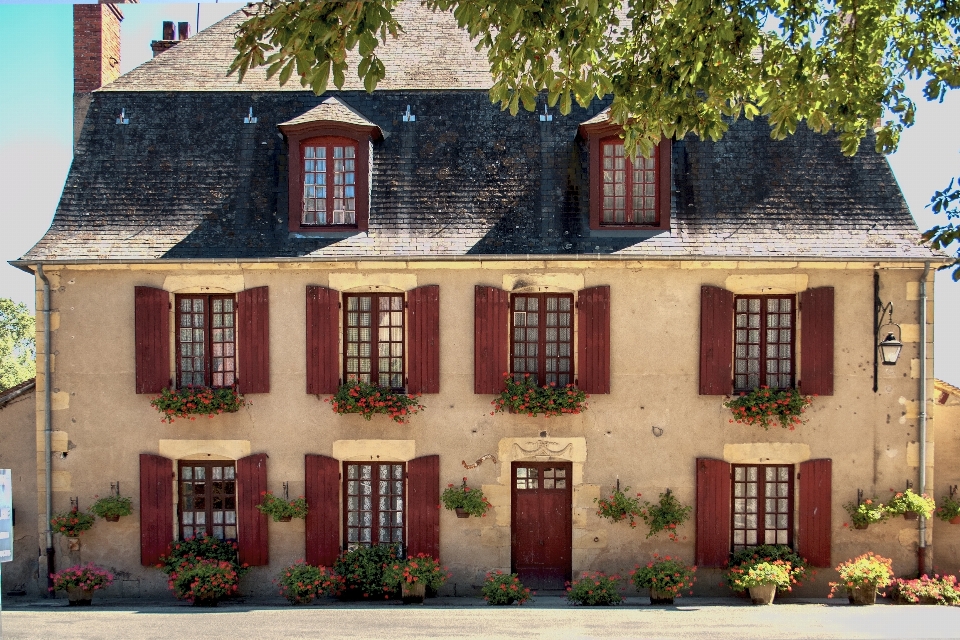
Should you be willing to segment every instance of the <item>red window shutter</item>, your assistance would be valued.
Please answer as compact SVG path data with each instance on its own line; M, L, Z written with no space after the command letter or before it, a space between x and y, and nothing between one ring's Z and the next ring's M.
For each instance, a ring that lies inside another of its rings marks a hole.
M699 395L725 395L732 392L733 327L734 301L733 293L721 288L703 285L701 289L700 354Z
M158 393L165 387L170 386L170 340L169 309L170 297L167 291L150 287L136 286L135 291L135 351L136 373L136 394Z
M731 491L730 464L721 460L697 458L696 527L695 565L707 567L722 567L726 565L730 552L731 504Z
M832 459L816 459L801 463L799 470L799 537L798 552L815 567L832 567L831 559L832 495Z
M578 369L578 387L587 393L610 394L610 287L605 285L581 290L578 294L577 305L578 309L579 341L577 371Z
M237 310L238 318L237 337L238 375L240 391L244 393L268 393L270 380L269 369L269 304L268 287L259 287L240 292L237 297Z
M324 455L306 454L305 459L305 498L309 507L305 525L306 563L317 566L332 566L340 551L340 481L339 464L336 459Z
M262 502L262 493L267 490L267 454L255 454L236 460L238 537L239 555L240 562L253 566L268 565L268 527L267 516L255 508Z
M477 285L475 289L475 394L499 394L504 387L503 383L504 373L508 371L508 328L509 295L506 291L493 287Z
M833 395L834 377L834 290L831 286L802 291L800 298L800 357L801 361L800 376L800 387L803 393L828 396Z
M672 198L672 139L665 138L659 143L656 156L658 185L657 190L657 205L660 229L670 229L671 202Z
M440 480L439 473L439 455L430 455L413 459L407 463L407 475L408 479L407 490L407 556L414 556L419 553L424 553L439 559Z
M339 303L340 295L338 291L319 286L307 286L306 291L306 361L307 393L312 395L336 393L340 383L339 372Z
M160 563L160 556L167 553L169 544L173 539L173 460L161 456L149 454L140 454L140 506L141 564L145 566L155 566Z
M439 285L429 285L414 289L407 294L408 314L408 332L409 340L407 349L408 363L408 381L407 388L409 393L440 393L439 330Z

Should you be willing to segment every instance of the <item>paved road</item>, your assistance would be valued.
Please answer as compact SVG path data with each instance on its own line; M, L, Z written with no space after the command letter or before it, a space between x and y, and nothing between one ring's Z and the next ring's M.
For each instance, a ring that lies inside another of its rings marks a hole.
M226 638L232 640L252 638L385 638L396 639L419 638L734 638L960 638L960 607L878 605L871 607L855 607L827 600L756 607L737 599L684 598L677 607L652 607L643 603L646 599L628 599L627 605L609 608L577 608L556 597L540 597L534 604L510 608L478 606L476 600L461 598L437 598L420 607L386 603L343 604L331 602L305 607L235 604L204 610L183 606L148 606L110 605L83 609L44 605L6 607L1 615L3 640L125 638L169 640L179 638Z

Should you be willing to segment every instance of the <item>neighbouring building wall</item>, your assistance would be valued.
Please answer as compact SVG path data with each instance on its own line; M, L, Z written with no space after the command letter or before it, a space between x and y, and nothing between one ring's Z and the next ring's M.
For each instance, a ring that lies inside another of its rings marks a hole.
M54 457L54 511L65 510L74 495L85 509L115 481L134 502L136 513L115 523L97 522L76 553L57 535L57 568L83 561L96 561L123 576L111 590L116 595L161 595L168 590L162 573L140 565L139 456L142 452L177 459L236 459L251 453L268 454L267 487L276 493L288 482L291 496L304 494L304 454L321 454L342 460L407 461L420 455L439 454L441 487L467 477L471 486L481 485L495 509L485 518L461 520L443 509L440 516L440 554L452 573L448 593L472 593L487 570L511 568L510 463L515 460L558 460L573 463L572 574L587 570L625 571L654 553L678 555L692 563L696 531L693 518L678 530L678 543L597 518L593 499L610 492L619 482L651 500L669 487L684 504L696 506L696 458L713 458L731 463L794 464L815 459L832 459L832 565L870 550L892 558L898 575L916 571L917 524L898 520L855 532L842 506L856 501L858 489L886 500L889 490L917 480L917 449L919 326L916 292L922 266L881 264L881 299L894 302L905 347L896 367L881 367L878 393L873 393L874 322L873 263L614 261L474 261L451 262L207 264L48 267L53 288L53 428L70 447L67 458ZM818 287L834 287L834 395L814 399L805 424L793 431L732 424L722 396L698 395L700 299L703 284L739 293L796 293ZM401 426L380 415L368 422L356 415L336 416L322 398L305 394L305 289L312 284L342 291L406 291L422 285L440 285L440 393L422 396L425 411ZM491 413L491 395L474 395L474 309L476 284L516 291L575 291L599 285L610 286L611 394L592 395L585 413L549 419ZM176 292L228 293L269 286L270 393L247 395L248 405L237 413L166 424L149 404L152 396L135 394L134 287L140 285ZM270 593L276 571L304 556L304 522L269 523L269 566L255 567L242 583L244 592ZM696 588L699 593L724 593L717 570L704 570ZM815 585L799 593L824 596L832 571L821 571ZM468 471L463 468L487 453L497 456Z
M2 564L2 581L3 597L7 598L11 592L24 591L30 596L36 596L46 590L46 582L38 583L38 561L40 545L36 533L38 529L38 510L40 499L37 492L38 476L37 461L43 458L34 455L37 445L35 426L35 393L33 380L0 394L0 398L11 396L11 391L29 386L29 390L23 394L7 401L0 400L0 468L11 469L13 485L14 529L14 561Z
M937 443L936 451L937 481L933 486L933 496L938 500L960 485L960 469L957 464L960 459L960 389L937 380L933 398L933 422ZM932 521L936 543L935 560L931 571L955 575L960 573L960 525L952 525L935 517Z

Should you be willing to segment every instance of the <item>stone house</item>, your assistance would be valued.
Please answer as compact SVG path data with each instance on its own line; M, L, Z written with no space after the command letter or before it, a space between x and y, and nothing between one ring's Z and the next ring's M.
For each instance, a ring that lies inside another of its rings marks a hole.
M356 544L399 541L407 552L437 553L452 572L448 593L474 593L488 569L518 570L529 586L554 589L584 570L621 571L657 552L677 555L717 572L733 549L770 541L792 545L818 566L827 567L869 549L893 558L898 573L916 572L920 534L916 524L888 524L857 532L846 526L843 504L912 481L928 448L919 446L932 377L932 295L932 269L943 257L918 245L919 234L888 165L867 143L855 158L842 157L836 139L803 131L778 143L763 121L737 121L722 141L664 140L652 159L627 160L601 100L563 116L546 106L512 117L489 102L487 63L447 14L433 14L408 1L397 9L406 33L382 46L387 78L369 95L355 78L321 96L251 73L242 86L226 73L239 12L120 77L78 86L76 153L53 224L16 266L37 274L38 312L37 442L40 453L45 430L72 447L68 457L53 456L50 487L39 473L38 503L51 490L54 512L76 497L84 508L116 482L134 498L135 514L116 523L98 522L75 553L56 537L46 552L52 568L90 560L120 572L119 594L167 597L164 576L152 566L171 540L204 532L238 540L243 561L255 566L243 589L268 594L276 571L299 558L329 565L341 549ZM668 489L695 512L673 541L597 518L595 500L620 485L651 499ZM550 418L491 412L505 373L581 388L591 395L583 413ZM763 384L815 395L805 423L794 430L736 424L723 403L728 395ZM424 409L405 424L334 413L326 401L346 379L358 378L420 395ZM237 385L248 403L237 412L166 424L150 403L163 387ZM437 506L441 488L465 478L494 505L487 517L463 520ZM893 303L904 347L897 365L876 367L878 299ZM308 519L276 524L255 510L263 490L283 492L309 500ZM923 562L931 563L932 528L927 527ZM699 592L717 591L716 580L701 578ZM822 596L828 571L808 591Z

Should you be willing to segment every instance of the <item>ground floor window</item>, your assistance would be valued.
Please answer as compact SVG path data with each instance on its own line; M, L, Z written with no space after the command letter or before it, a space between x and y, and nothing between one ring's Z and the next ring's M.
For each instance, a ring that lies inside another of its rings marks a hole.
M345 462L344 467L344 488L343 493L346 503L344 510L347 549L363 546L397 543L402 547L404 542L404 485L405 463L363 463Z
M234 462L220 461L204 462L196 461L179 461L179 492L178 509L179 531L181 539L206 535L225 540L237 540L236 473Z
M734 551L762 544L792 545L793 479L793 465L733 465L732 485L732 538Z

